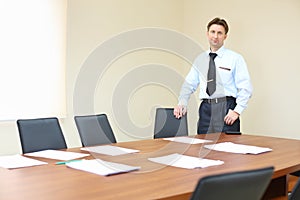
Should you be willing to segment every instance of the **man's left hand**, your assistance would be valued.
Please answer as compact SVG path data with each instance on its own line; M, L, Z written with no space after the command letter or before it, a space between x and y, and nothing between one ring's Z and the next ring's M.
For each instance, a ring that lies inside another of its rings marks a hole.
M239 113L236 112L230 109L229 110L227 114L224 118L224 122L228 125L232 125L238 118L239 117Z

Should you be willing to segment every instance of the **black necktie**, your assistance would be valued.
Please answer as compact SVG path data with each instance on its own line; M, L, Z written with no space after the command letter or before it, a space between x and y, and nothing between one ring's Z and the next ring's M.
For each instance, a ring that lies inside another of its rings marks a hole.
M217 55L216 53L209 53L210 57L209 66L207 77L207 87L206 91L209 96L210 96L215 92L216 88L216 69L214 60Z

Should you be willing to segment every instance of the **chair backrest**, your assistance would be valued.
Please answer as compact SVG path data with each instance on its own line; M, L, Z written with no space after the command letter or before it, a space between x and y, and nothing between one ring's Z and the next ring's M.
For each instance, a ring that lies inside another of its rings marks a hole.
M116 143L116 139L113 132L106 114L100 114L96 115L74 116L75 121L83 146L92 146L104 144Z
M300 198L300 179L298 179L298 180L289 196L289 198L287 199L292 200L299 200Z
M187 136L188 134L187 115L185 115L179 119L175 118L174 114L173 113L174 108L157 108L156 111L154 129L154 138L162 138L180 136Z
M17 124L19 132L21 143L23 153L26 153L38 151L50 149L66 149L67 147L63 133L58 120L55 116L54 118L49 118L27 119L21 119L17 120Z
M191 197L191 200L218 200L222 199L239 200L260 200L263 196L271 180L272 175L275 167L267 167L265 168L230 173L208 176L200 179Z

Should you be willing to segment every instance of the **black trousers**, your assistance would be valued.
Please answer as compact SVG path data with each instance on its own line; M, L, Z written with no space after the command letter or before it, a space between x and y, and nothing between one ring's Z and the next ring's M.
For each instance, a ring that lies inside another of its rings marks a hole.
M199 107L199 117L197 133L200 134L213 133L229 131L240 131L240 121L239 117L232 125L229 125L225 124L224 119L225 115L227 114L229 109L234 109L236 105L236 101L235 98L231 97L227 97L225 101L221 101L217 103L213 103L204 101L202 101Z

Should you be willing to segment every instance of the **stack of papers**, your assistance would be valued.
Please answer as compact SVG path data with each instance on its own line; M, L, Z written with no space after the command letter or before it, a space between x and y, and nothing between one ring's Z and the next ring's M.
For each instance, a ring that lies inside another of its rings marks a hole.
M26 156L41 157L50 159L63 160L71 160L80 158L85 157L90 155L88 154L80 153L64 151L56 150L45 150L41 151L30 153L25 154Z
M206 159L195 157L183 155L177 153L173 153L175 154L172 154L165 156L153 158L148 158L150 161L158 163L176 167L190 169L199 168L203 168L211 166L220 165L224 164L224 162L219 160L214 160Z
M9 156L0 156L0 167L6 168L8 169L12 169L26 167L41 165L48 164L45 162L40 161L25 157L21 155L11 155Z
M249 154L258 154L266 152L272 151L272 149L268 148L253 146L249 145L237 144L230 142L225 142L216 144L210 145L205 145L204 147L208 149L219 151L234 153Z
M94 159L92 160L83 160L78 162L74 162L66 163L66 164L68 167L84 171L96 174L105 176L122 173L128 172L141 169L137 166L132 166L116 163L104 161L100 159Z
M173 137L171 138L164 138L164 140L168 140L170 141L183 143L192 144L196 144L205 143L214 142L210 140L199 139L190 137Z
M108 155L114 156L126 154L139 152L139 150L131 149L120 147L108 145L103 145L105 146L99 146L89 147L81 148L81 150L83 150L96 153Z

